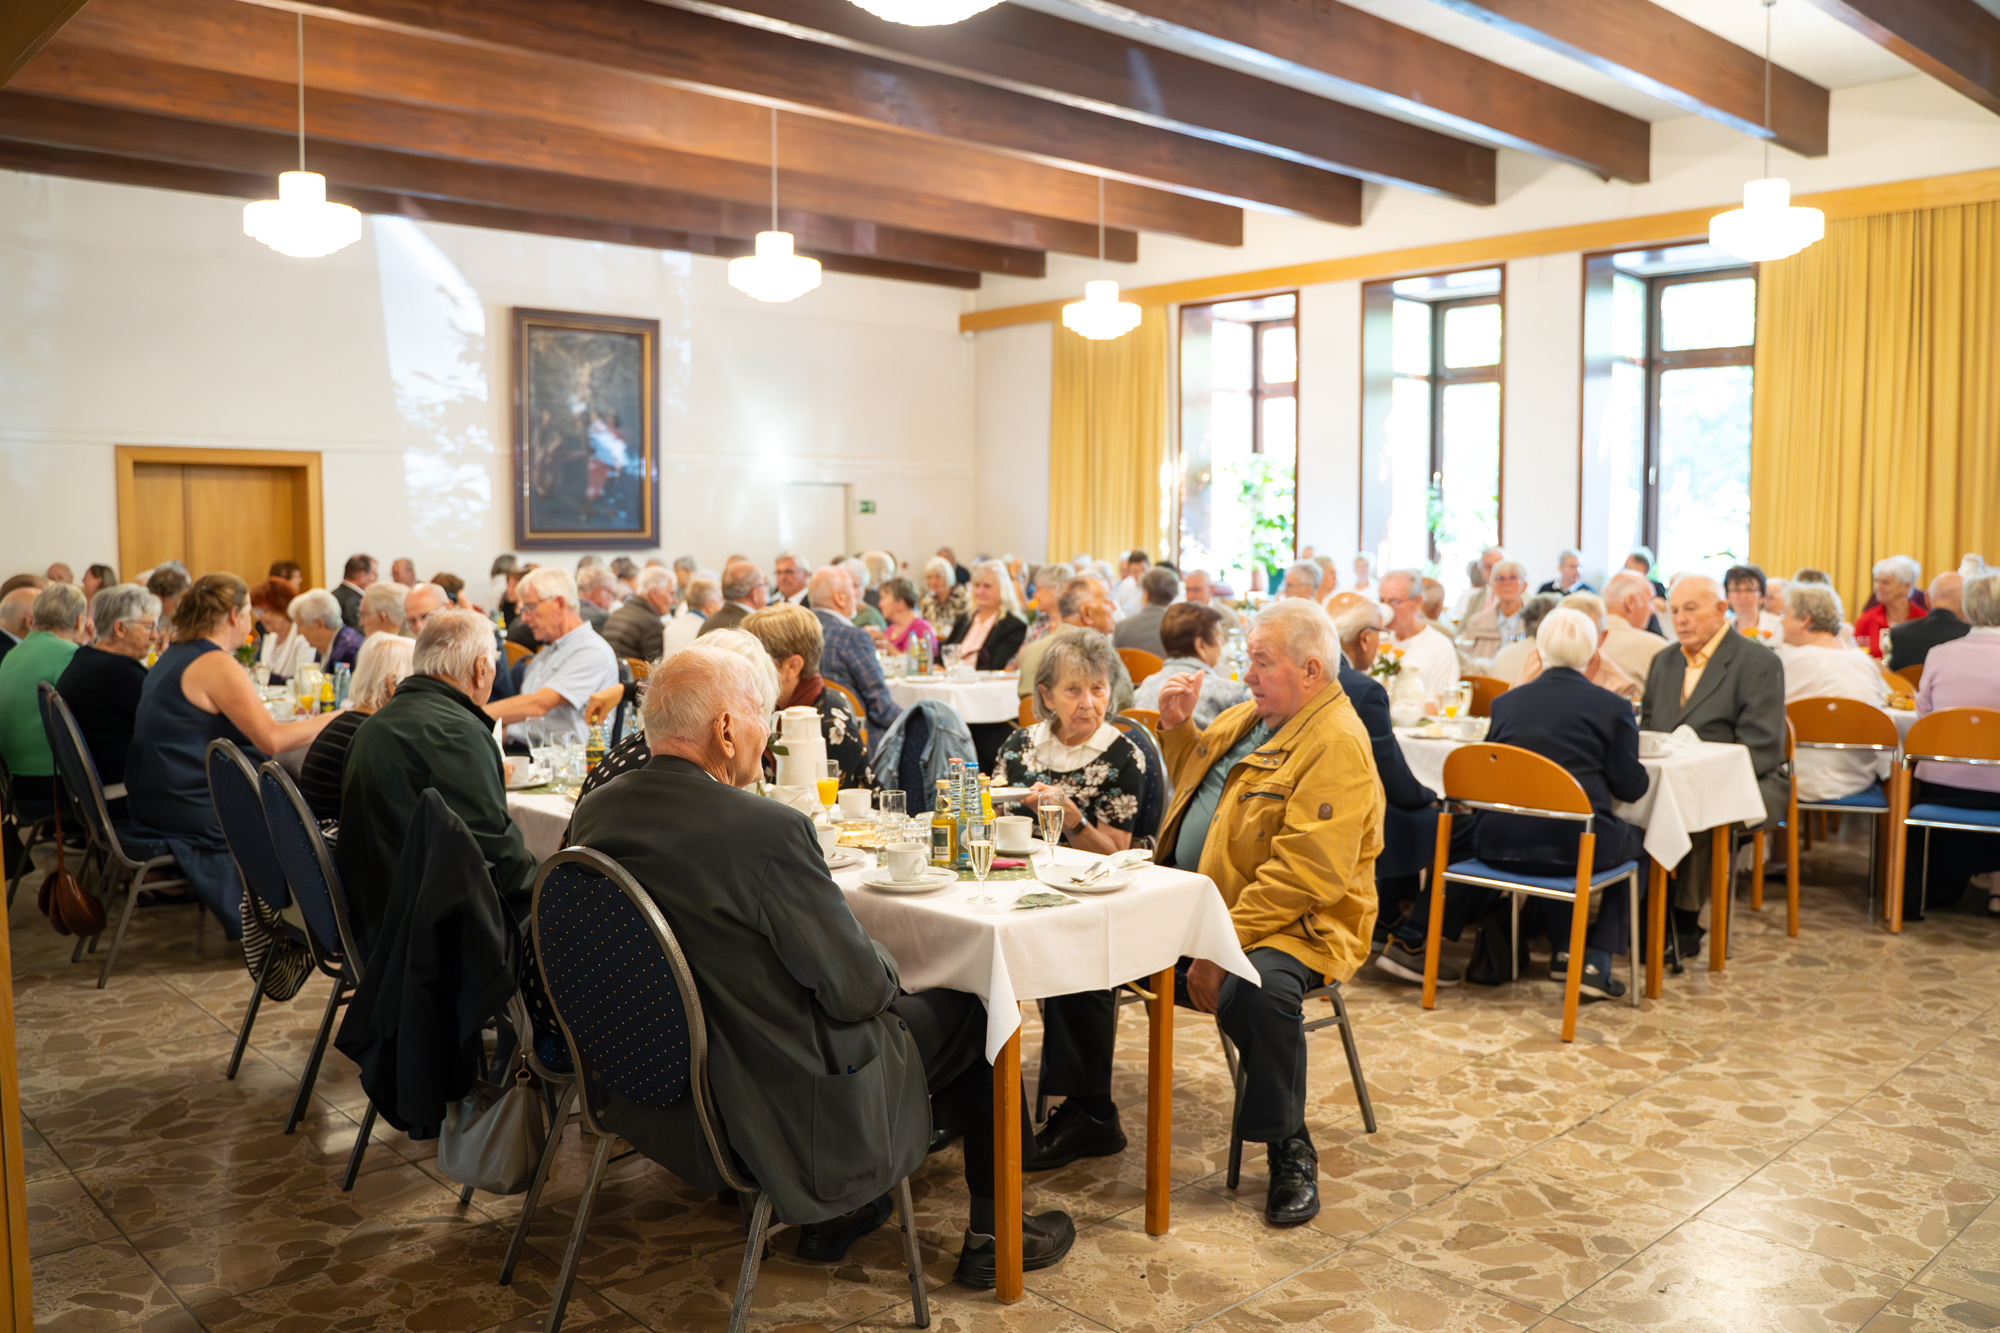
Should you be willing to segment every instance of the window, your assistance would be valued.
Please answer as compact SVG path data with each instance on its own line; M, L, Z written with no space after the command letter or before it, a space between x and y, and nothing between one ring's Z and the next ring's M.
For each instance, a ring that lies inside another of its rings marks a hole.
M1694 570L1716 573L1746 557L1748 548L1750 439L1756 292L1755 272L1702 244L1655 251L1593 256L1586 260L1583 480L1584 547L1588 563L1610 571L1621 567L1633 546L1647 545L1657 553L1656 577Z
M1295 557L1298 350L1296 294L1182 307L1180 370L1181 400L1178 554L1182 569L1204 568L1242 591L1252 587L1251 568L1261 568L1266 582Z
M1484 269L1369 284L1364 288L1362 548L1380 571L1400 566L1456 572L1500 537L1503 340L1502 269Z

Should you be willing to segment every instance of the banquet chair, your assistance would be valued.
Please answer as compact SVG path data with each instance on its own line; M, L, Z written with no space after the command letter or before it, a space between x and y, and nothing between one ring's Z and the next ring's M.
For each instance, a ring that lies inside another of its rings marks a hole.
M1128 708L1120 715L1142 723L1157 743L1160 734L1159 713L1157 709Z
M1034 701L1032 695L1022 697L1017 712L1018 725L1023 728L1030 727L1036 724L1037 720L1034 711Z
M1921 663L1897 669L1892 674L1906 680L1912 687L1913 691L1921 685L1921 679L1924 668Z
M1339 1026L1351 1080L1367 1134L1378 1133L1378 1126L1339 982L1330 980L1326 984L1306 991L1302 1003L1325 997L1333 1010L1328 1016L1303 1022L1303 1032L1309 1034L1331 1025ZM1234 1091L1232 1107L1226 1187L1233 1191L1239 1186L1243 1141L1237 1129L1245 1078L1236 1051L1217 1017L1217 1032L1230 1073Z
M1139 749L1145 760L1146 768L1138 810L1131 833L1132 845L1151 847L1173 798L1172 786L1163 755L1153 733L1142 720L1129 713L1114 713L1107 720L1116 727Z
M1884 784L1876 781L1857 793L1829 800L1803 803L1799 797L1795 750L1864 751L1893 757L1901 747L1895 725L1879 707L1854 699L1826 696L1797 699L1787 704L1789 791L1785 816L1787 921L1787 935L1797 937L1799 925L1799 898L1800 812L1866 813L1877 817L1870 832L1870 902L1872 918L1875 880L1886 870L1892 878L1896 872L1885 853L1893 839L1894 804ZM1751 907L1761 911L1762 876L1753 876Z
M334 862L311 812L290 776L276 760L268 760L259 769L264 815L273 846L293 897L305 921L316 967L334 982L284 1132L292 1133L307 1109L339 1008L350 1000L363 975L362 956L353 943L344 893ZM373 1124L375 1112L372 1100L350 1159L343 1189L351 1189Z
M632 680L641 683L646 681L650 673L650 665L644 658L626 657L622 661L629 672Z
M736 1192L747 1219L745 1248L728 1325L730 1333L742 1333L772 1219L772 1202L733 1154L723 1116L707 1077L707 1037L699 990L672 929L649 894L614 860L589 848L572 847L549 857L539 871L533 895L532 919L539 966L575 1069L583 1127L596 1142L546 1324L547 1333L560 1330L599 1187L616 1136L597 1117L611 1092L643 1107L670 1105L691 1097L707 1155L725 1184ZM929 1327L930 1321L908 1178L894 1186L917 1328Z
M128 828L122 832L110 817L105 789L73 715L53 684L42 681L37 690L58 773L70 799L70 807L81 812L91 846L102 867L101 889L123 882L124 902L112 941L102 963L96 988L105 989L131 918L142 883L150 890L186 886L187 880L177 874L167 879L146 880L154 871L180 868L170 848L163 842L134 838ZM94 953L100 936L92 936L87 947ZM79 939L76 960L86 943Z
M1462 683L1469 683L1472 687L1472 698L1469 707L1469 717L1490 717L1490 709L1493 699L1511 687L1508 681L1496 677L1477 675L1461 677Z
M1891 694L1912 697L1916 694L1917 684L1901 673L1890 672L1884 666L1882 674Z
M1134 684L1140 683L1162 670L1164 663L1162 658L1145 650L1130 648L1118 648L1117 652Z
M254 768L232 741L219 737L208 744L205 759L211 801L244 890L245 960L255 985L226 1072L226 1079L235 1079L268 985L277 990L279 1000L292 998L310 974L313 964L305 931L280 920L278 914L294 903L266 821ZM273 930L253 929L253 922L276 922ZM269 911L258 915L252 896ZM260 941L263 950L255 957L250 956Z
M32 854L37 847L54 843L54 803L18 798L4 757L0 757L0 815L5 819L0 828L11 826L27 835L17 842L19 857L15 869L8 879L6 903L11 908L20 883L32 866ZM0 836L15 837L12 832L0 832Z
M1571 902L1572 918L1564 992L1562 1040L1573 1041L1579 1004L1590 893L1625 880L1630 901L1629 996L1634 1007L1639 1003L1638 959L1640 863L1636 858L1599 872L1592 869L1595 813L1583 788L1564 768L1545 757L1515 746L1483 743L1464 745L1447 756L1443 776L1443 808L1439 816L1431 883L1439 887L1455 882L1506 890L1513 899L1509 955L1514 976L1519 976L1518 914L1522 895ZM1579 823L1578 870L1573 878L1535 876L1500 869L1475 858L1448 864L1451 826L1455 808L1496 812ZM1430 898L1422 1002L1424 1009L1435 1009L1438 963L1445 893L1435 890Z
M1926 902L1930 831L1940 829L2000 835L2000 810L1959 807L1935 802L1912 803L1913 765L1921 760L1971 767L2000 767L2000 711L1965 707L1937 710L1918 719L1904 739L1900 770L1894 777L1892 796L1898 810L1893 819L1894 835L1890 849L1891 869L1886 908L1891 931L1900 933L1904 893L1902 849L1909 827L1925 830L1918 882L1920 914Z
M527 1194L499 1274L499 1285L509 1285L527 1241L538 1206L565 1131L570 1121L582 1117L575 1103L577 1083L572 1069L556 1069L550 1062L557 1054L552 1050L545 1055L539 1046L525 1003L518 993L509 1004L526 1066L543 1087L548 1130L544 1151ZM639 1150L629 1149L610 1160L619 1162ZM568 1050L560 1048L562 1060L568 1060ZM564 1038L554 1033L552 1040L560 1044Z
M522 662L534 655L535 650L519 643L509 640L505 645L507 663L510 671L519 667Z

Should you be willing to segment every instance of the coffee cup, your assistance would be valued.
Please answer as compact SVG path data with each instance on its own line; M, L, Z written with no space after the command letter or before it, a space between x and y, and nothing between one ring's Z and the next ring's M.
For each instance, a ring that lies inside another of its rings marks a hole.
M1656 731L1642 730L1640 734L1640 755L1645 758L1664 757L1671 749L1669 734Z
M1024 816L1001 816L996 820L995 847L998 852L1026 852L1032 836L1033 821Z
M842 818L851 821L867 820L871 817L873 794L869 788L848 788L839 790L837 799Z
M884 853L885 864L891 879L898 882L913 882L921 877L927 860L927 849L923 844L912 842L889 844Z
M831 858L838 846L839 832L838 828L830 823L815 824L815 832L824 856Z

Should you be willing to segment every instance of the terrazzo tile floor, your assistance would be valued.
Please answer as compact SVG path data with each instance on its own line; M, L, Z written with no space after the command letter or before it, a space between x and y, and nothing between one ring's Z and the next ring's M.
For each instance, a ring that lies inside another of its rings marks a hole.
M966 1202L957 1148L932 1156L913 1182L934 1326L949 1333L1163 1333L1207 1324L1220 1332L1544 1329L1544 1333L1794 1330L1918 1333L2000 1327L2000 922L1967 911L1937 912L1894 937L1866 921L1864 830L1849 830L1806 855L1802 935L1785 937L1781 892L1739 917L1727 972L1669 975L1663 1000L1586 1006L1574 1045L1559 1041L1560 991L1545 978L1443 992L1438 1010L1367 969L1348 990L1380 1130L1364 1133L1334 1029L1312 1036L1309 1124L1320 1150L1324 1212L1310 1226L1276 1231L1262 1222L1263 1150L1247 1148L1240 1190L1224 1187L1230 1088L1211 1022L1183 1012L1177 1029L1172 1233L1150 1238L1143 1228L1144 1021L1125 1017L1117 1084L1132 1148L1028 1180L1029 1206L1071 1211L1079 1239L1063 1265L1028 1277L1028 1298L1011 1307L949 1280ZM346 1059L332 1052L299 1132L280 1133L325 997L325 982L262 1010L239 1078L222 1075L250 988L238 951L182 907L140 913L108 991L36 914L32 878L11 915L37 1327L53 1330L538 1330L579 1196L586 1155L571 1131L514 1284L495 1281L520 1200L478 1195L466 1206L434 1166L432 1147L379 1128L353 1193L337 1184L365 1102ZM742 1252L738 1214L636 1157L614 1167L602 1192L565 1327L575 1333L722 1329ZM755 1295L755 1329L906 1328L909 1292L893 1227L863 1240L839 1266L801 1265L780 1232ZM1024 1062L1032 1080L1038 1036L1030 1007Z

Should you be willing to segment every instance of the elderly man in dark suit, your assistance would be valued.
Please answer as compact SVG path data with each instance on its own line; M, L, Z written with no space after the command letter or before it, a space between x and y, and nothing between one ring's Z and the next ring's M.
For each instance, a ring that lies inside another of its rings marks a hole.
M736 559L727 563L722 571L721 592L724 599L723 606L707 616L698 634L706 634L723 628L738 628L748 615L766 604L768 592L762 571L748 560Z
M343 622L348 628L360 629L359 616L365 590L378 581L377 564L374 558L366 554L356 554L346 559L341 583L332 591L341 608Z
M697 981L709 1032L711 1080L735 1150L772 1198L779 1221L801 1224L800 1257L830 1263L890 1215L889 1189L924 1159L931 1133L928 1096L951 1106L962 1129L971 1215L956 1271L958 1280L991 1288L995 1281L991 1066L983 1056L985 1014L976 997L955 991L902 995L895 963L854 920L804 814L739 788L760 776L768 729L756 679L745 659L727 648L696 642L655 669L642 706L651 759L579 800L570 837L618 860L652 896L673 928ZM614 1100L602 1114L607 1125L687 1179L714 1187L714 1173L686 1160L699 1139L683 1107L649 1108ZM1053 1211L1023 1221L1024 1269L1042 1269L1061 1261L1075 1238L1068 1215Z
M1928 614L1896 626L1891 636L1886 665L1892 672L1923 665L1931 649L1966 636L1971 631L1963 613L1964 578L1954 570L1936 575L1928 591L1929 609Z
M1789 781L1784 759L1785 722L1783 669L1776 654L1744 635L1729 633L1726 599L1714 578L1691 575L1678 581L1669 592L1669 610L1678 647L1657 653L1648 671L1640 725L1647 730L1670 732L1686 724L1704 741L1739 744L1748 748L1768 818L1775 821L1785 807ZM1710 872L1711 840L1699 837L1677 871L1673 891L1674 922L1684 959L1698 953L1703 932L1697 922Z

